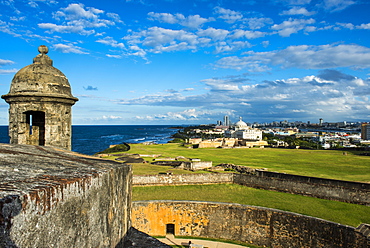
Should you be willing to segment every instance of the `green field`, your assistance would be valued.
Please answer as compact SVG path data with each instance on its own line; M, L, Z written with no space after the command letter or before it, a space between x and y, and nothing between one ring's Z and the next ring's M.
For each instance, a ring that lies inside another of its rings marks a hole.
M353 152L346 152L335 150L314 150L292 149L262 148L238 149L219 149L215 148L199 149L189 149L179 144L147 145L138 144L130 144L131 148L127 153L142 154L161 154L161 158L182 156L188 158L199 158L203 161L213 161L213 164L228 163L256 168L266 168L271 171L300 175L370 183L370 156L362 156ZM250 188L244 186L232 185L199 185L177 186L147 187L133 187L133 200L192 200L236 203L274 208L320 218L331 221L356 227L362 223L370 223L370 207L290 194ZM204 171L198 171L194 172L175 169L171 167L154 165L147 163L133 164L133 173L137 175L150 174L157 174L163 172L171 172L175 174L194 173L211 173ZM154 158L145 158L150 162Z
M232 184L220 184L216 185L195 185L173 186L134 187L133 188L133 201L148 200L188 200L205 201L224 202L260 206L288 211L316 217L335 222L356 227L362 223L370 223L370 207L359 205L320 199L310 197L250 188L244 186Z
M149 145L137 144L130 144L131 148L129 153L146 154L160 154L164 157L170 157L183 156L189 158L199 158L203 161L213 161L214 166L221 163L229 163L246 166L254 168L266 168L271 171L300 175L361 182L370 182L370 156L362 156L348 151L344 156L343 151L331 150L315 150L293 149L266 148L234 149L205 148L199 149L189 149L178 144ZM148 174L168 171L171 169L161 166L157 167L153 165L147 165L143 164L134 168L134 174ZM149 162L153 158L147 158Z

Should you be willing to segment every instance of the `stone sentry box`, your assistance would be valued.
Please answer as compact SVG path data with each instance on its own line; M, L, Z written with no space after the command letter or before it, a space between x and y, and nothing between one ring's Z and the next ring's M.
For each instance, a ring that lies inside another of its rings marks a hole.
M45 46L40 46L39 49L40 54L35 57L32 64L23 68L16 73L11 84L9 93L1 97L9 104L9 135L11 144L24 144L59 147L64 149L71 150L71 129L72 117L71 108L78 99L73 97L68 79L62 72L53 66L53 62L47 54L49 49Z
M130 228L132 171L130 165L104 160L50 147L43 146L0 144L0 247L56 247L61 248L80 247L118 247Z

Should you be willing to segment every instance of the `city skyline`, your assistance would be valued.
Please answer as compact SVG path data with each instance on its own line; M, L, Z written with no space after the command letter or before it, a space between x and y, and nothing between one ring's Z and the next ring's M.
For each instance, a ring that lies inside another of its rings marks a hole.
M74 125L91 124L119 125L130 124L190 124L213 123L227 115L236 121L241 115L245 121L262 123L283 120L317 123L320 118L328 122L347 121L352 122L369 121L370 101L370 43L368 38L370 31L369 2L362 0L266 0L262 1L160 0L82 1L28 0L5 0L0 2L0 95L7 94L14 74L20 69L32 63L39 45L49 46L49 57L54 61L54 65L68 77L73 93L80 100L72 107ZM0 125L8 125L8 104L4 100L0 104Z

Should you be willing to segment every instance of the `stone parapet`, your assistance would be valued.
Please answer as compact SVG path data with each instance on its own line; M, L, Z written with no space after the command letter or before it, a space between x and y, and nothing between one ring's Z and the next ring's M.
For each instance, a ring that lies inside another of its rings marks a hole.
M331 200L339 201L370 206L370 184L364 183L345 181L321 178L303 176L281 173L256 170L254 172L241 174L234 174L233 182L237 184L244 185L250 187L262 189L271 190L296 194Z
M60 248L79 247L114 247L122 241L131 225L130 221L132 172L131 166L112 161L87 156L56 148L26 145L20 145L0 144L0 247L56 247Z

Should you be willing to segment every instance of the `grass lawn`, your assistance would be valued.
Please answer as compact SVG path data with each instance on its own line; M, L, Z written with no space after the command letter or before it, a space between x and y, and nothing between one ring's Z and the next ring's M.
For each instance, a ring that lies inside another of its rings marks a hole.
M347 155L343 155L343 151L331 150L315 150L293 149L268 148L232 149L205 148L197 149L189 149L178 144L149 145L137 144L130 144L131 149L128 153L149 154L160 154L164 157L171 157L182 156L190 158L199 158L203 161L213 161L214 166L221 163L229 163L256 168L266 168L271 171L308 176L370 183L370 156L361 156L351 152L347 152ZM154 165L143 164L134 169L134 174L149 174L152 169L154 174L159 168L155 169ZM153 158L147 158L150 162ZM167 168L162 170L169 170L168 166Z
M260 206L288 211L316 217L335 222L356 227L362 223L370 223L370 207L359 205L320 199L310 197L250 188L244 186L232 184L218 184L214 185L195 185L173 186L134 187L133 188L133 201L148 200L188 200L205 201L224 202Z

